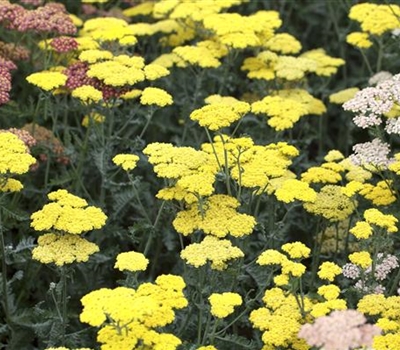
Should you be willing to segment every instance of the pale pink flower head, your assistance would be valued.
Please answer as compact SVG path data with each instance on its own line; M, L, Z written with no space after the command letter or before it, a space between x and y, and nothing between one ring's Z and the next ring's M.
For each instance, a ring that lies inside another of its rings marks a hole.
M377 87L368 87L356 93L356 96L342 105L344 109L355 113L353 120L356 125L361 128L367 128L373 126L379 125L383 122L382 115L390 111L392 108L395 102L400 102L400 73L390 78L386 71L371 78L371 83L377 83ZM393 130L394 125L389 126L389 130Z
M66 35L70 35L75 34L77 30L63 4L57 3L48 3L33 10L28 10L23 13L22 16L17 17L14 22L18 30L22 32L31 31L38 33L48 33Z
M306 324L302 326L298 335L301 338L305 339L308 345L322 348L324 350L347 350L356 349L364 346L368 347L372 346L373 337L380 334L381 330L375 325L367 324L365 316L361 313L355 310L342 310L338 311L333 311L330 315L317 318L313 324Z
M58 53L65 53L67 52L76 50L78 47L78 42L72 37L63 36L52 39L50 43L51 47Z
M386 169L394 160L393 158L389 158L390 149L390 145L384 142L377 138L375 138L370 142L362 143L354 145L353 148L354 153L349 157L353 164L360 166L371 166L378 169Z
M370 78L368 81L369 85L376 85L392 78L394 76L389 72L385 71L381 71L370 77Z

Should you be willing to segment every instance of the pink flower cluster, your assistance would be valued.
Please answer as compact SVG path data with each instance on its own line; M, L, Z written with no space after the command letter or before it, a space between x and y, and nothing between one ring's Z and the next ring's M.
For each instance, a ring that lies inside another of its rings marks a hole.
M78 47L78 43L75 39L71 37L61 36L62 37L58 37L51 40L50 45L57 53L64 53L76 50Z
M77 30L63 5L58 3L48 3L42 6L32 10L28 10L17 4L12 4L7 0L0 0L0 21L7 29L15 29L22 32L29 31L44 33L50 33L64 35L68 35L75 34Z
M36 145L37 143L36 139L27 131L22 129L12 128L8 129L0 129L0 132L10 132L17 136L21 141L23 141L27 148L29 153L30 153L30 148Z
M72 90L83 85L90 85L101 91L102 91L104 101L113 98L117 98L130 90L127 88L115 88L111 86L105 84L101 81L95 78L88 77L86 74L89 68L87 63L81 62L77 62L70 65L63 73L67 75L66 87Z
M325 350L346 350L359 348L365 346L372 346L373 337L380 334L381 330L375 325L367 324L365 316L361 313L355 310L343 310L339 311L333 311L330 315L317 318L313 324L306 324L302 326L298 335L301 338L305 339L308 344L312 346L321 347Z
M395 160L388 157L390 150L390 145L384 142L377 138L375 138L370 142L362 143L354 145L353 148L354 154L350 155L350 159L353 164L360 166L372 166L379 169L385 169Z
M7 0L0 0L0 24L2 24L5 28L12 29L17 29L17 27L16 23L17 19L23 17L23 16L26 11L22 6L16 4L12 4Z
M30 54L29 50L22 46L14 44L15 43L6 43L2 41L0 41L0 57L4 58L5 59L13 61L26 60L28 59Z
M379 281L384 281L392 271L399 267L399 262L397 257L393 255L389 254L385 255L382 252L377 255L377 262L375 266L373 276L372 273L372 266L368 267L361 275L361 269L357 265L350 263L345 264L342 269L342 273L345 277L353 280L357 280L354 286L358 291L365 293L383 294L385 291L385 287L376 282Z
M10 97L9 93L11 89L11 75L10 71L15 69L17 68L15 64L11 61L4 59L0 57L0 105L4 104L8 102Z
M371 126L380 125L383 121L381 116L391 110L394 104L400 102L400 74L398 74L389 79L387 79L381 82L375 87L368 87L358 92L353 99L350 100L343 104L343 108L356 114L353 120L358 127L367 128Z

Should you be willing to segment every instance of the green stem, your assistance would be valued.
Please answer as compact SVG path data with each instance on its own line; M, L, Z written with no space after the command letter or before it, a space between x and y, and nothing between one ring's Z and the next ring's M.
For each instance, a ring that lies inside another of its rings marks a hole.
M143 137L146 131L149 126L154 115L155 109L152 107L151 107L148 114L146 116L146 123L142 131L139 136L140 140Z
M154 224L152 224L152 228L143 253L146 257L146 255L150 249L154 234L156 232L156 228L161 217L162 212L165 204L167 202L163 201L158 211L157 216L155 220Z
M363 49L360 49L361 54L363 58L369 72L369 73L371 77L374 73L372 69L368 59Z
M219 136L223 145L224 155L224 167L226 182L226 184L228 195L232 196L231 186L230 183L230 178L229 169L228 156L227 151L225 145L225 141L221 133L218 133Z
M8 326L10 327L11 321L10 309L9 305L10 305L8 296L7 287L7 274L6 255L3 226L1 215L1 207L0 210L0 248L1 252L2 272L2 283L3 303L6 321Z
M50 293L54 303L56 310L58 316L61 323L63 322L63 317L59 307L59 302L58 302L54 292L54 288L52 288Z
M315 241L313 249L313 255L311 265L311 275L310 290L312 290L314 286L317 274L320 258L320 254L325 232L326 227L321 228L320 221L318 221L317 228L315 235ZM321 238L319 243L318 239L318 234L320 229L321 231Z
M220 171L222 172L223 170L223 168L219 160L218 155L214 146L214 144L213 139L212 139L210 134L207 128L204 128L206 132L206 134L211 146L215 157Z
M242 170L240 161L240 157L242 153L239 149L239 153L237 158L238 174L238 189L236 198L240 201L240 199L242 192Z
M79 185L81 184L81 179L83 178L82 173L84 166L88 149L89 136L91 128L89 123L88 127L86 131L85 136L83 143L82 148L80 152L78 166L77 165L75 176L76 176L75 183L75 190L77 193L79 189Z
M240 119L236 125L232 133L231 134L232 139L238 130L243 120L244 116L243 114Z
M382 38L383 37L379 36L378 41L378 54L377 61L376 72L380 72L381 71L383 55L384 51L383 49L384 49Z
M142 202L140 198L140 196L135 183L131 177L130 175L129 178L132 184L132 188L136 198L137 202L144 217L150 226L151 225L153 224L148 214L147 215L147 211Z
M203 338L201 344L202 345L204 345L208 337L208 333L211 321L211 314L208 314L208 315L205 328L204 329L204 333Z
M198 316L197 335L197 344L200 345L202 340L202 328L203 316L204 302L203 298L202 289L204 285L205 279L205 271L206 267L200 267L202 268L198 269L199 273L199 277L196 286L197 292L199 297L198 298L198 302L199 312Z
M62 293L62 301L61 299L62 305L62 342L64 346L65 344L65 340L66 330L68 322L67 315L67 279L66 268L64 265L61 269L61 273Z
M210 341L210 345L213 345L215 339L216 333L217 328L220 320L217 318L214 323L214 324L210 337L209 336Z

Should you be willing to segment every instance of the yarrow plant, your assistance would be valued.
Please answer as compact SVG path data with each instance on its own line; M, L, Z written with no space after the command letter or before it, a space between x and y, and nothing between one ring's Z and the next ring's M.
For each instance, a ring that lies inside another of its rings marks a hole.
M393 3L322 2L317 6L306 3L233 0L183 0L137 1L84 0L76 2L31 0L0 0L0 244L1 268L0 347L14 349L80 350L99 349L141 350L308 349L366 349L383 350L400 348L398 306L400 285L398 232L400 79L398 70L399 6Z

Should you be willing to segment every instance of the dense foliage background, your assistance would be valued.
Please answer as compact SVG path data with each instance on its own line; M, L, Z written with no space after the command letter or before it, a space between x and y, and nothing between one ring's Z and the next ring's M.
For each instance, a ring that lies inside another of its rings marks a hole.
M11 349L264 349L355 349L366 346L378 349L400 349L399 279L398 201L400 89L399 66L400 4L395 1L352 1L162 0L158 1L110 0L18 1L0 0L0 235L1 273L0 348ZM341 334L358 332L359 342L334 344L323 327L313 333L307 327L331 316ZM337 310L357 310L351 326Z

